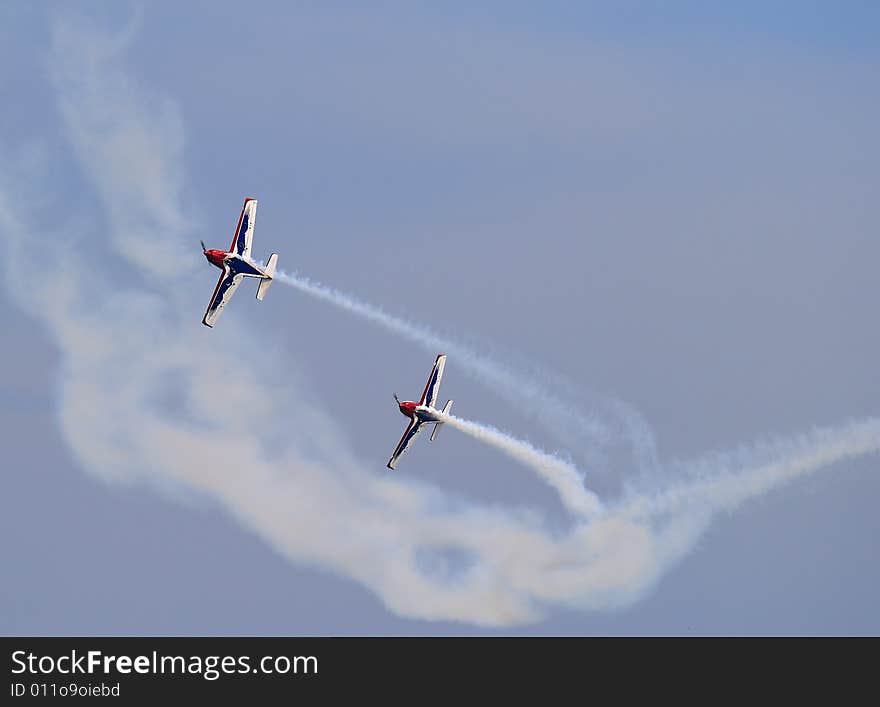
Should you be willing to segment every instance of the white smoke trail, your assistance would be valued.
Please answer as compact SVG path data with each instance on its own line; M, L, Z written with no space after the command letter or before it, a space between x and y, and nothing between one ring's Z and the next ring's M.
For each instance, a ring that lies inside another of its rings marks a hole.
M620 510L630 516L655 517L667 514L681 514L703 508L713 511L733 510L747 500L765 493L773 488L798 477L809 474L848 458L855 458L880 451L880 419L866 419L835 428L819 429L796 438L758 446L736 454L717 454L683 465L685 473L692 478L685 482L671 483L649 495L635 494L619 506Z
M455 357L456 363L470 369L477 377L507 397L515 399L525 406L539 406L544 413L543 419L551 418L551 426L561 409L569 422L573 417L580 420L580 433L592 431L594 435L605 428L599 422L587 419L583 412L564 404L536 382L490 358L432 332L427 327L400 319L356 298L305 278L280 271L276 273L276 279L318 299L332 304L380 326L433 352L441 350ZM584 475L574 466L494 427L444 414L447 422L471 436L495 447L538 472L539 476L556 490L565 506L578 515L591 517L602 508L598 497L584 487Z
M440 412L439 417L444 422L480 441L495 447L504 453L536 471L543 480L556 489L564 505L576 514L585 518L593 517L602 511L602 504L597 496L585 488L583 474L573 465L534 446L494 427Z
M333 305L380 326L393 333L421 346L433 354L442 351L453 356L455 360L502 393L514 394L519 398L533 400L541 407L550 407L557 403L542 386L521 376L485 355L474 351L456 342L438 335L425 326L396 317L375 306L333 288L296 274L292 274L278 270L275 279L315 298ZM582 424L600 434L604 433L604 423L597 420L584 420Z
M51 194L53 168L31 173L7 154L0 163L10 171L6 190L0 183L0 226L9 294L43 323L61 355L59 415L64 437L83 468L108 480L169 479L207 494L291 561L318 565L369 587L394 613L431 620L454 620L486 625L513 625L536 620L552 605L605 610L635 602L694 545L713 517L786 482L850 458L880 450L880 420L868 420L814 432L733 455L715 455L681 467L687 479L613 502L562 532L548 528L538 514L464 502L440 488L399 476L376 475L356 459L334 421L298 382L295 357L275 358L268 349L254 351L247 337L225 336L223 347L191 314L203 304L204 292L179 276L185 265L172 255L192 236L183 229L180 121L166 103L145 98L120 68L118 44L88 28L60 24L54 28L52 66L62 117L82 170L93 182L106 223L91 218L81 242L101 249L99 269L76 248L61 249L38 221L51 204L32 214L35 194ZM349 298L297 279L296 287L351 310L433 350L444 349L509 395L531 396L541 406L557 401L537 384L527 388L515 373ZM453 551L466 559L453 576L438 574L417 559ZM587 494L575 472L550 465L547 480ZM234 310L224 313L224 327L236 332L247 327ZM500 449L508 442L462 420L460 429L490 436ZM503 449L521 461L546 462L537 449L517 457L510 446ZM72 199L54 205L55 213L68 213ZM136 276L109 281L121 267ZM41 262L39 279L25 264ZM160 261L174 263L175 272L159 266ZM169 390L176 396L171 405L162 396ZM148 237L151 249L145 256L141 246ZM31 184L34 193L12 192ZM64 155L63 145L46 155ZM584 414L578 424L597 422ZM65 221L64 238L74 237ZM278 394L277 380L289 388Z
M426 326L397 317L356 297L303 276L279 270L275 276L277 280L318 300L328 303L385 329L420 346L432 354L442 351L454 358L456 363L503 398L516 404L523 414L530 415L571 448L579 448L590 460L594 459L600 448L610 444L616 436L630 443L638 468L646 473L656 466L656 449L652 430L639 413L621 401L593 396L604 412L604 416L582 410L579 401L564 398L548 389L547 385L527 374L454 340L439 335Z

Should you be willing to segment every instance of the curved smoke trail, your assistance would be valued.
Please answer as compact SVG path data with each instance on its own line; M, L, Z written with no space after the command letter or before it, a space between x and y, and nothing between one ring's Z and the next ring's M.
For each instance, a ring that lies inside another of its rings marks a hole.
M556 489L564 505L574 513L584 518L590 518L602 511L602 505L597 495L585 488L583 474L573 465L530 444L494 427L448 414L440 413L439 417L445 423L486 444L493 446L512 458L535 470L543 480Z

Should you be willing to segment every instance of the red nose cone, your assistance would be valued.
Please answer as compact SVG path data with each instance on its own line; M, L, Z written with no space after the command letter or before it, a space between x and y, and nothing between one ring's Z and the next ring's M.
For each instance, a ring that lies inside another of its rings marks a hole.
M223 267L223 262L225 255L224 251L214 250L205 250L204 254L209 263L218 267Z
M417 403L407 401L405 402L400 402L399 405L400 412L404 415L408 417L412 417Z

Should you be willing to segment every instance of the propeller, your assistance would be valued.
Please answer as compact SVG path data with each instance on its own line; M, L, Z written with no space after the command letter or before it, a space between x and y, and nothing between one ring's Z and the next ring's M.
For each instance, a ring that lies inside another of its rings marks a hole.
M200 240L200 243L204 252L208 251L203 240Z
M397 393L394 393L393 396L395 400L398 404L399 406L400 402Z

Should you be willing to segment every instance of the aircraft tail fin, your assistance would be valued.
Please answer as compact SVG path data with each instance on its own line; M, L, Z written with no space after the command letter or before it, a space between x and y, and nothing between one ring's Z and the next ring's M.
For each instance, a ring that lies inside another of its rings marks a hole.
M434 441L443 422L438 422L434 424L434 428L429 439L432 443ZM454 400L448 400L445 406L442 411L443 415L448 415L452 407Z
M272 253L269 258L267 266L264 271L265 275L260 281L257 291L256 296L258 300L262 301L272 282L275 272L278 257L277 253Z

